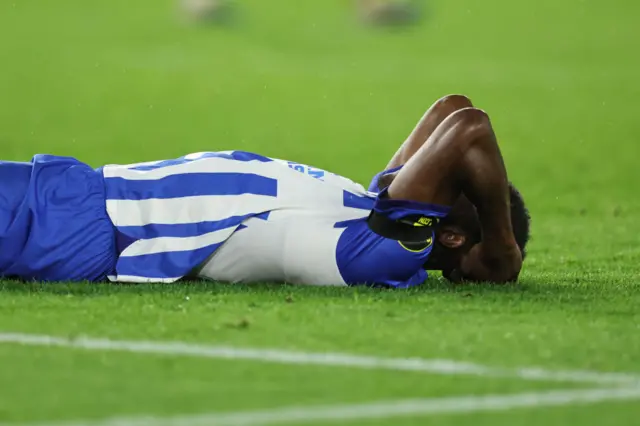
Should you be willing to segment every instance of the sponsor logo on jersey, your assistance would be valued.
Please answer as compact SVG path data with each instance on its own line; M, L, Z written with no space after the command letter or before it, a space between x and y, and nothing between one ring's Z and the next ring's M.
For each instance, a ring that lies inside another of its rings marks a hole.
M438 219L436 218L425 217L423 216L413 223L414 228L415 227L427 227L432 226L438 223Z

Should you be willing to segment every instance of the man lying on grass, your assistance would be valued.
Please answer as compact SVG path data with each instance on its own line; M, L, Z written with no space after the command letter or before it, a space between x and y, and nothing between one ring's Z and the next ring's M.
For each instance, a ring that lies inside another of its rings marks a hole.
M362 284L406 288L424 283L428 270L439 270L452 281L468 280L504 283L518 279L529 234L529 216L519 192L510 184L489 117L463 96L453 95L441 99L430 108L384 170L374 177L368 191L351 180L313 167L239 151L200 153L173 160L126 165L109 165L96 170L72 158L37 154L30 163L0 162L0 276L27 280L62 281L173 282L187 277L233 282L275 281L317 285L351 285Z

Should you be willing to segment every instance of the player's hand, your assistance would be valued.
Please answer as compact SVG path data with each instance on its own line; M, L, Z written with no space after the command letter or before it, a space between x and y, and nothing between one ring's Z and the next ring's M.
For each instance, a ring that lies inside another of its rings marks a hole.
M516 281L521 270L523 261L521 252L518 246L514 242L498 248L494 247L490 247L486 244L481 242L475 245L461 260L459 273L463 281L476 281L500 283L504 283Z

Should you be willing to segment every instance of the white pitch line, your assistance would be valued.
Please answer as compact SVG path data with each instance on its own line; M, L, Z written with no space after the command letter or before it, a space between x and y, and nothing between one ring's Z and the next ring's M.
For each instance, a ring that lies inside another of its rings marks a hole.
M71 339L45 335L37 335L17 333L0 333L0 343L10 343L23 345L65 347L88 350L116 351L165 355L176 355L209 358L258 361L263 362L285 364L314 365L417 372L424 372L445 375L462 375L501 378L515 378L534 381L542 381L629 385L640 384L640 376L629 373L605 373L589 371L558 371L535 368L500 368L471 363L437 359L407 358L387 358L339 353L316 353L289 351L276 349L242 348L196 344L181 342L126 341L84 337L79 337Z
M314 422L353 421L409 416L424 416L436 414L456 414L489 411L503 411L519 408L531 408L559 406L639 399L640 395L640 387L628 388L573 390L565 390L504 395L469 396L383 401L370 403L347 405L292 407L269 410L206 414L186 416L166 417L117 417L101 420L91 420L36 424L30 426L208 426L261 426L277 424Z

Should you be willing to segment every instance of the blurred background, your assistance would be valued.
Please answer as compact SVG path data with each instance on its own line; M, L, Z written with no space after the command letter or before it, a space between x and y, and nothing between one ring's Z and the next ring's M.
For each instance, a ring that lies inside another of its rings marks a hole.
M231 2L199 0L121 0L99 1L65 0L5 0L0 5L0 158L27 161L35 152L74 156L96 166L174 157L201 150L241 149L312 164L365 183L384 165L429 105L446 93L464 93L493 118L511 178L524 194L534 216L534 237L528 271L544 276L545 264L569 265L576 255L572 246L595 240L600 253L628 253L638 243L639 227L633 219L640 209L635 187L639 182L637 137L640 132L637 103L640 93L640 32L637 21L640 5L630 0L604 2L541 0L526 3L503 0L470 1L238 0ZM582 267L595 274L602 268L626 268L593 253L593 262ZM590 257L591 249L579 255Z

